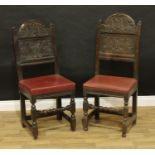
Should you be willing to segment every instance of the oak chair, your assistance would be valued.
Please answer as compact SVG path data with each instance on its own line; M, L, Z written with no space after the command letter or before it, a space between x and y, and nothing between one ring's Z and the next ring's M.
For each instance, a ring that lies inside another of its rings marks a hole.
M99 120L99 115L101 112L104 113L114 114L118 115L123 116L122 127L122 137L126 137L127 130L129 126L136 124L137 112L137 105L138 83L138 75L139 53L139 46L141 26L141 20L136 24L132 18L126 14L121 13L117 13L107 17L106 21L100 20L97 25L96 46L96 69L95 76L83 84L83 90L84 100L83 107L84 115L82 119L83 128L87 131L88 129L88 123L91 117L94 116L96 120ZM115 76L100 74L100 60L110 61L114 61L131 62L133 65L133 77ZM124 104L123 108L119 109L100 106L99 99L100 96L105 96L120 97L124 99ZM88 103L88 95L95 95L95 104L93 105ZM133 98L132 103L132 112L129 112L128 101L130 96L134 97ZM91 108L92 110L89 114L88 112Z
M74 97L75 91L75 83L71 81L60 75L59 71L58 62L58 58L56 49L55 36L55 28L53 24L51 24L48 26L36 20L29 20L21 24L18 29L13 28L13 36L14 50L16 62L16 66L18 75L19 83L20 102L21 110L21 123L23 127L28 127L32 132L34 139L37 139L38 135L37 119L41 117L47 117L51 116L56 115L58 120L62 120L62 116L63 117L70 122L71 130L76 130L75 107ZM28 66L33 67L31 66L41 65L44 64L53 64L55 72L56 73L52 74L52 68L50 75L44 75L32 77L30 78L24 77L24 72L23 68ZM40 110L36 110L36 100L44 98L56 98L56 108L50 109ZM70 105L66 106L67 107L62 107L60 98L64 96L70 96L71 98ZM31 114L27 116L25 104L25 99L29 99L31 103ZM64 111L70 111L72 116L68 116Z

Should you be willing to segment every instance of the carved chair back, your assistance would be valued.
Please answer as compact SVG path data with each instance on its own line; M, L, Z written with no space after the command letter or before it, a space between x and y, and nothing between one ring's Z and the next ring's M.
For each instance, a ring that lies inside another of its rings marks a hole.
M22 79L23 79L23 67L26 66L37 65L41 64L54 63L55 67L55 72L58 73L57 56L56 52L55 35L55 29L53 24L50 24L50 26L47 26L43 24L39 21L33 20L29 20L20 25L19 29L17 29L13 28L13 36L14 50L18 75L19 80Z
M139 51L139 45L140 35L141 25L141 21L140 21L136 24L134 20L129 16L125 14L121 13L117 13L108 17L105 21L99 20L98 24L97 25L96 48L96 74L99 74L100 60L110 60L117 61L132 62L134 67L133 70L133 77L137 78L138 80L138 71Z

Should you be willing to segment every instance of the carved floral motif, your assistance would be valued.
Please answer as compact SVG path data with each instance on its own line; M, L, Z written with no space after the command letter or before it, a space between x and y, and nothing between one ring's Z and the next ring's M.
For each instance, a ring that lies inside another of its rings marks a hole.
M136 48L136 27L135 23L133 19L127 15L118 13L119 14L115 14L107 18L104 23L99 25L100 38L99 47L100 53L108 52L110 53L117 54L115 53L122 54L134 55Z
M44 26L44 25L39 22L38 22L31 20L21 25L20 29L19 27L18 36L19 40L18 41L19 56L20 61L23 62L40 59L47 58L53 56L52 43L51 39L49 35L49 29Z

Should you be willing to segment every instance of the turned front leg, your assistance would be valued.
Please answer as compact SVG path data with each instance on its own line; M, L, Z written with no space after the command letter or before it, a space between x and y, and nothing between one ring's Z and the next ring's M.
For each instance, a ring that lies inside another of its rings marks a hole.
M74 131L76 130L76 123L75 110L76 112L75 101L73 97L72 96L70 104L71 106L71 130Z
M99 107L99 97L97 95L95 98L95 106L98 107ZM95 111L95 119L98 120L99 120L99 110L97 108Z
M86 132L88 129L88 107L89 109L88 105L88 101L86 96L85 95L83 105L83 109L84 115L82 119L83 128Z
M124 103L123 116L123 122L122 126L123 124L122 129L122 137L126 137L127 130L127 126L128 114L128 100L130 100L126 97L125 99L124 97Z
M31 99L31 112L32 126L32 132L34 139L37 139L38 135L38 129L37 124L36 111L35 99Z
M25 95L24 97L21 93L20 95L20 107L21 117L21 121L22 127L27 127L24 125L24 121L26 120L26 113L25 100Z
M61 108L62 104L61 106L61 98L59 96L56 100L56 105L57 109ZM58 111L57 114L57 120L62 120L62 111Z
M136 124L137 116L137 101L138 91L136 91L133 95L132 109L133 116L134 115L136 115L136 117L134 121L133 120L133 124Z

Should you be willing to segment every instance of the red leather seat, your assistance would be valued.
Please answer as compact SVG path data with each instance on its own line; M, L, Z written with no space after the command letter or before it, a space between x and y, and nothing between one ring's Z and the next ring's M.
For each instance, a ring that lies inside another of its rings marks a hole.
M75 83L71 81L60 75L56 74L54 75L49 75L43 76L32 78L21 80L19 81L19 85L20 89L29 93L32 95L46 94L50 93L54 93L66 91L71 91L75 89Z
M137 80L133 78L124 77L120 77L105 75L96 75L96 76L92 78L88 81L83 84L84 88L88 89L92 89L98 91L117 92L116 93L126 94L129 93L132 88L136 85L137 85Z

